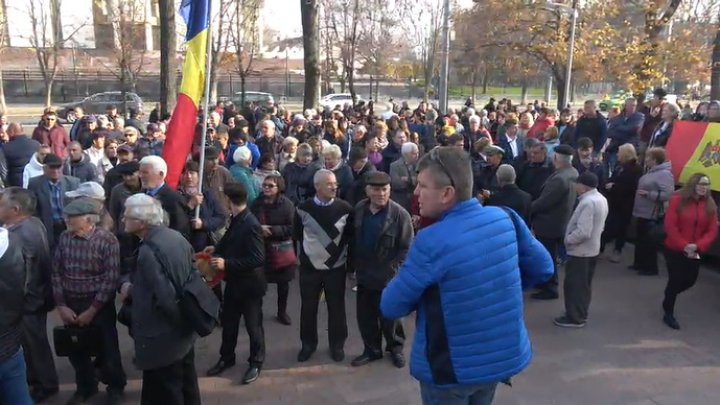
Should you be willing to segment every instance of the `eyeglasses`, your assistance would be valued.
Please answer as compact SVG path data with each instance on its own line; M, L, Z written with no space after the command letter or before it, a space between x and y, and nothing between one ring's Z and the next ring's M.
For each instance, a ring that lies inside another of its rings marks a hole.
M700 186L704 186L708 187L710 186L710 182L700 182L696 184Z
M448 178L450 182L451 187L455 188L455 184L453 178L450 173L450 172L443 162L440 156L439 149L441 148L437 147L430 152L429 157L431 161L437 162L440 167Z
M277 187L276 185L272 184L262 184L262 188L267 189L272 189Z

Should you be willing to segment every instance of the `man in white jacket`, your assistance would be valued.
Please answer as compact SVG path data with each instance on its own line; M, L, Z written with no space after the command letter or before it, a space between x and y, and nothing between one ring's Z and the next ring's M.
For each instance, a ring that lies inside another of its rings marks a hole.
M27 165L24 167L23 174L22 187L27 188L30 179L38 176L43 175L43 162L46 155L50 153L50 146L46 145L41 145L38 150L31 158Z
M597 191L598 179L594 173L587 171L578 177L575 185L579 200L566 229L564 241L568 256L565 267L566 273L563 287L564 291L565 315L555 319L554 324L559 327L578 328L585 327L591 298L591 285L600 249L601 237L608 212L608 206L606 198Z

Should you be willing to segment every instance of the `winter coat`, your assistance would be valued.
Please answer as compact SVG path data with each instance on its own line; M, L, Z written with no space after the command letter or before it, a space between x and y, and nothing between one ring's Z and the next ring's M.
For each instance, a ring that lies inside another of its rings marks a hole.
M536 236L548 238L562 238L565 233L566 227L571 216L576 199L576 194L575 187L573 183L578 177L578 172L573 166L556 171L546 180L541 189L540 196L534 200L531 206L531 218L532 228Z
M70 144L70 140L68 135L64 128L60 125L56 123L52 128L48 129L41 125L37 126L33 131L32 138L41 144L50 146L52 153L63 159L67 156L67 148Z
M401 149L394 143L390 143L382 152L383 161L382 162L382 166L379 170L383 171L389 174L391 164L402 157Z
M545 162L541 163L524 162L516 168L517 174L517 178L516 183L520 189L530 194L534 200L539 197L546 180L552 175L554 168L550 160L546 160Z
M545 131L550 127L555 126L555 120L548 118L538 118L533 125L526 134L526 138L537 138L541 140L543 139Z
M197 230L190 227L190 242L195 252L202 251L205 247L213 245L212 234L218 231L226 225L228 218L228 214L221 205L221 203L215 198L215 194L207 190L203 194L203 201L200 207L200 218L203 224L201 229ZM186 213L189 221L195 218L195 209L191 209L186 205L192 196L184 193L179 189L181 195L186 208Z
M0 268L4 274L0 280L0 345L3 349L3 354L15 355L21 347L22 328L21 324L25 308L26 280L26 267L24 263L22 242L4 228L0 228ZM7 357L0 357L0 363L6 364Z
M639 136L645 118L642 113L637 112L629 116L622 114L610 120L608 126L607 134L611 141L610 145L606 150L607 153L616 153L620 145L627 143L632 143L637 149L639 144Z
M358 172L352 171L353 177L353 182L346 194L346 201L353 206L366 197L366 193L365 189L366 185L365 180L367 174L377 171L374 165L368 161Z
M254 297L264 297L267 287L263 267L265 260L265 248L262 236L261 226L258 220L249 210L245 210L233 216L226 232L216 246L215 255L225 260L226 288L234 288L238 294Z
M414 192L417 182L417 178L416 165L408 165L402 157L390 165L391 189L391 199L408 211L410 210L413 192Z
M608 206L607 201L604 196L594 189L583 194L578 197L578 203L568 223L564 238L564 242L568 255L578 257L595 257L599 255L601 244L601 236L604 228L608 213Z
M8 169L7 182L6 186L14 186L18 187L23 186L23 174L26 166L39 148L40 144L36 141L24 135L15 135L10 141L3 145L3 149L6 158Z
M315 194L313 179L315 172L321 168L317 163L313 163L304 166L295 161L286 165L282 172L286 187L285 195L296 205L308 198L312 198Z
M675 182L671 169L671 162L667 161L652 168L639 179L633 209L633 216L645 219L656 219L662 212L661 204L663 207L674 191ZM647 191L648 195L640 195L639 191Z
M546 250L532 235L521 219L513 213L494 207L483 207L473 198L457 204L443 215L438 221L419 232L399 272L383 291L381 301L381 312L386 319L398 319L416 310L416 332L412 348L410 372L419 381L437 386L474 385L505 381L524 370L529 364L532 356L531 345L523 319L523 299L522 290L546 281L553 274L553 264Z
M578 119L575 126L574 137L575 141L580 138L587 137L593 142L593 150L598 153L605 143L607 138L608 124L604 116L597 110L594 117L584 116Z
M642 175L642 167L635 161L620 164L613 170L612 175L607 183L614 183L610 189L605 191L607 196L611 215L618 215L629 220L632 215L633 207L639 179Z
M288 198L283 195L279 195L275 201L269 202L263 197L257 198L253 203L250 209L261 225L269 225L271 230L271 235L264 239L266 253L271 242L278 242L292 240L293 224L295 216L295 208L292 202ZM293 265L280 269L271 269L265 266L265 277L268 283L287 283L293 279L297 265Z
M341 162L337 167L332 170L335 175L337 182L337 196L345 201L347 195L351 188L353 184L354 180L352 169L345 162Z
M698 252L703 253L707 252L716 238L718 233L718 216L716 211L713 215L707 215L706 208L707 197L696 199L690 199L684 207L680 208L682 198L679 193L675 193L670 199L669 205L665 215L664 224L667 235L664 245L670 250L678 252L683 252L686 245L692 243L696 244Z
M27 188L30 179L44 174L43 166L44 165L37 160L37 153L34 153L29 163L25 167L22 174L22 187Z
M252 169L243 165L235 164L230 168L230 172L234 180L243 185L243 186L247 193L247 204L251 204L260 193L260 188L253 175Z
M504 206L513 209L524 221L529 228L530 225L530 217L532 198L529 193L522 190L515 184L506 184L492 193L485 205L488 206Z
M91 163L90 159L87 155L83 154L81 160L74 163L70 158L66 159L62 169L64 175L78 178L81 182L98 181L96 166Z
M663 128L665 122L661 121L652 131L649 136L648 144L648 148L653 147L666 147L671 135L673 130L673 126L674 122L672 122Z

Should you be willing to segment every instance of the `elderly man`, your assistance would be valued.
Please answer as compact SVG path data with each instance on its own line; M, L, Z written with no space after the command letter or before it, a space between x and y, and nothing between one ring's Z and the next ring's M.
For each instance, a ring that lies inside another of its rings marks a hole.
M220 360L207 372L208 376L218 375L235 364L235 350L237 343L240 320L243 316L250 343L249 366L242 379L243 384L250 384L258 379L265 357L265 343L262 310L262 303L267 287L263 266L265 261L265 247L263 239L263 231L259 221L249 210L247 204L247 192L241 184L231 183L226 186L224 191L232 205L232 218L228 229L216 247L207 247L203 252L212 255L211 265L220 270L226 271L224 298L224 305L221 317L223 330L220 351Z
M277 160L278 155L281 151L283 138L279 135L276 134L276 126L274 122L268 119L261 122L260 125L260 135L255 142L259 150L261 155L270 154Z
M554 274L550 280L539 287L540 291L531 296L536 299L549 300L558 298L558 286L557 263L558 252L576 200L576 192L573 182L578 176L578 172L572 165L574 150L568 145L560 145L555 150L553 161L555 172L549 176L541 188L539 197L533 201L531 208L532 227L536 237L547 250L553 260Z
M196 336L190 329L178 322L182 316L176 301L177 294L172 285L182 285L193 270L193 249L181 234L163 225L164 212L159 202L151 197L143 194L135 194L127 199L123 217L124 231L141 239L138 255L138 266L131 276L125 276L121 281L121 298L132 298L131 319L135 351L135 364L143 373L141 404L200 404L200 395L194 360L194 343Z
M368 159L368 151L363 147L355 146L350 149L348 156L348 166L351 168L353 177L353 182L346 194L346 201L353 206L366 197L365 188L365 179L368 174L376 171L377 170L373 164Z
M85 154L79 142L72 142L68 149L69 153L63 167L63 174L66 175L78 178L81 182L96 181L98 180L97 173L97 168L91 161L89 155ZM105 131L99 131L93 134L93 140L100 133Z
M411 373L419 382L423 405L491 404L497 384L510 379L529 365L532 351L524 321L522 287L528 287L548 279L552 270L549 256L515 213L492 207L482 207L472 193L472 179L469 154L455 148L441 147L424 156L418 163L418 193L421 216L433 219L442 219L419 232L399 272L383 291L381 302L382 315L388 319L398 319L416 310L416 336L413 343Z
M120 404L126 380L119 351L116 323L115 292L119 275L119 244L117 238L110 232L95 226L99 221L97 205L89 199L77 199L63 208L63 215L68 225L68 230L61 235L54 255L52 277L52 289L59 316L64 325L76 327L94 327L102 340L100 353L98 357L103 381L107 382L107 404ZM98 382L90 353L79 351L70 355L70 361L75 371L76 390L69 403L76 404L83 403L98 392Z
M9 137L9 141L2 146L5 154L8 169L6 186L23 186L23 174L25 166L29 163L34 153L39 150L40 143L28 137L23 133L23 129L21 125L17 123L10 123L6 131Z
M416 172L415 167L419 157L419 150L416 144L409 142L403 144L401 149L402 157L391 164L389 173L391 180L391 199L408 211L410 210L413 194L416 184Z
M25 167L22 174L22 187L27 188L30 179L39 176L43 174L43 163L45 158L50 152L50 147L46 145L40 145L37 151L33 155L31 159Z
M252 154L249 148L244 146L236 149L233 154L233 159L236 163L230 167L230 173L234 181L242 184L246 192L249 204L251 204L260 193L260 187L253 177L253 171L250 167L252 159Z
M345 283L348 255L348 246L352 231L351 206L343 200L336 198L338 186L336 178L332 171L320 168L314 175L313 181L316 191L315 197L301 202L297 208L293 237L299 246L299 272L301 299L301 322L300 331L302 347L298 355L298 362L304 362L310 359L318 345L317 315L321 292L324 291L328 313L328 333L331 358L338 363L344 359L344 344L348 334L345 307Z
M471 115L468 119L468 129L462 133L464 140L464 149L469 152L471 148L480 138L485 137L489 137L489 132L482 130L481 123L481 118L476 115Z
M392 135L392 141L382 152L382 171L389 173L390 165L394 162L402 157L401 149L403 144L407 142L407 136L403 130L397 129Z
M552 162L548 157L547 146L541 142L533 142L528 145L527 152L527 161L517 163L517 183L520 188L531 195L534 200L540 197L543 186L553 172L555 167ZM557 147L555 152L557 153Z
M525 222L530 227L530 217L532 198L529 194L522 190L515 184L516 174L513 166L506 164L501 164L496 172L496 175L498 188L495 192L491 193L489 198L486 202L485 206L504 206L513 209Z
M0 221L11 234L16 236L22 247L28 281L25 299L25 308L22 325L22 338L30 392L34 402L41 402L58 393L58 378L47 334L47 312L53 308L52 289L50 282L50 277L52 266L46 231L41 221L32 215L35 210L36 201L32 192L18 187L11 187L4 190L0 199Z
M474 194L482 201L486 201L499 187L497 180L496 173L503 159L504 150L498 146L494 145L489 145L484 150L487 164L482 167L479 172L473 173L474 177Z
M54 251L58 239L61 233L67 228L62 214L66 201L65 193L76 189L80 183L79 179L71 176L64 176L62 173L62 160L56 155L50 154L45 157L43 168L44 174L30 179L28 186L28 190L34 194L37 203L35 214L42 222L47 232L47 238L51 251Z
M555 319L555 325L561 327L580 328L585 326L587 319L591 296L591 285L600 249L601 238L608 212L608 203L604 196L597 191L598 177L592 172L585 172L578 176L575 186L579 202L569 221L564 237L564 241L568 255L565 271L564 285L565 315Z
M380 300L383 289L394 276L403 262L412 242L413 236L412 222L409 213L399 204L390 200L391 182L390 176L383 172L378 171L368 174L366 181L367 198L358 203L354 209L354 266L357 282L357 321L364 345L364 352L352 361L352 366L360 366L382 358L382 337L385 337L386 346L385 351L389 353L394 367L401 368L405 366L405 359L402 352L405 335L400 321L383 318L380 312Z
M139 175L144 193L159 200L163 208L167 212L169 219L169 227L179 232L189 240L190 234L190 226L189 219L186 213L186 207L179 193L166 186L165 181L165 177L167 173L167 164L160 156L145 156L139 163Z
M625 103L623 112L617 116L609 120L608 124L607 135L608 140L606 142L607 147L603 149L606 154L606 158L604 159L608 166L608 170L612 170L617 162L617 154L619 146L626 143L632 143L637 149L639 146L639 139L645 118L643 114L637 111L637 100L634 98L628 98Z

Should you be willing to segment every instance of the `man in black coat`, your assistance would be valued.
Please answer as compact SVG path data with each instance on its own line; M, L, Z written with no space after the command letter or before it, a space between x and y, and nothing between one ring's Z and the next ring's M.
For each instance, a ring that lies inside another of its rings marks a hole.
M6 186L22 187L23 183L23 172L25 167L32 157L34 153L38 151L40 144L36 141L23 134L23 130L21 125L16 123L10 123L7 129L7 132L10 140L3 147L7 164L7 179Z
M139 175L144 193L158 199L168 215L169 222L168 227L181 233L188 241L190 238L190 224L189 219L186 213L186 207L182 196L177 192L166 186L165 181L165 177L167 173L167 164L161 157L155 156L146 156L138 163L140 164Z
M547 156L547 148L544 143L540 143L528 149L528 160L525 164L521 164L517 171L517 185L524 191L530 194L534 200L540 197L543 185L553 172L554 168L552 163Z
M348 156L348 164L352 170L353 178L354 178L353 182L348 188L346 195L346 201L353 206L365 197L365 178L367 174L377 171L374 165L368 161L367 149L360 147L352 147Z
M267 287L263 266L265 262L265 246L262 234L262 228L258 220L247 207L247 193L241 183L227 183L223 191L230 201L232 216L229 227L217 246L205 248L204 253L213 255L211 265L217 269L225 272L226 287L224 293L223 310L221 314L222 332L222 342L220 350L220 359L207 373L208 377L218 375L235 364L235 351L238 335L240 318L244 316L246 329L249 336L250 346L249 366L242 379L242 384L249 384L258 379L265 357L265 347L262 310L262 303Z
M575 128L576 137L585 137L590 138L594 146L593 154L597 155L604 145L607 138L608 125L604 116L597 110L595 101L589 100L584 103L583 116L578 119Z
M525 222L530 227L530 216L532 197L526 192L522 190L515 184L516 174L513 166L506 164L502 164L496 171L497 182L499 187L495 192L491 194L485 205L490 206L504 206L513 209Z

